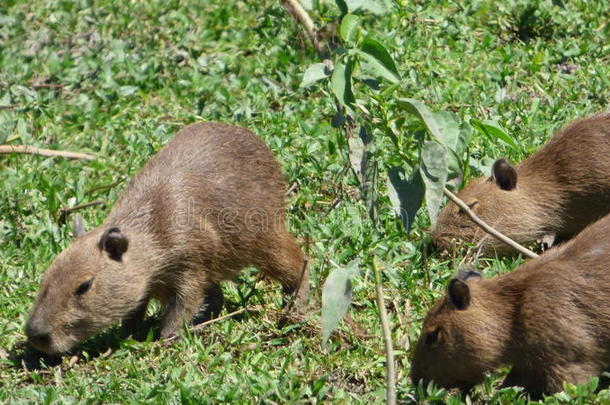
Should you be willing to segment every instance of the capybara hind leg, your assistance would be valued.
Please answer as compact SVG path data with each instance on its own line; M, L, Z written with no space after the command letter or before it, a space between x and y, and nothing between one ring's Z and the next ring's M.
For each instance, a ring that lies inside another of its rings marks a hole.
M210 320L219 316L224 304L224 299L221 287L217 284L210 284L210 286L205 289L205 297L199 311L192 320L192 324L198 324Z
M133 311L126 317L122 320L121 329L121 334L123 338L125 338L131 335L136 339L140 339L144 338L144 332L143 328L144 320L148 304L148 299L143 302Z
M529 366L533 369L527 369L521 370L514 367L504 380L502 387L507 387L516 386L523 387L529 394L532 399L540 399L543 394L561 391L563 378L561 372L557 374L558 368L555 366L547 364L543 366L535 365ZM535 372L531 370L544 370L544 372Z
M270 247L265 253L262 260L257 265L265 274L277 280L282 284L284 293L294 295L299 308L304 308L306 304L309 290L309 274L308 263L302 252L291 235L286 232L280 235L269 244Z

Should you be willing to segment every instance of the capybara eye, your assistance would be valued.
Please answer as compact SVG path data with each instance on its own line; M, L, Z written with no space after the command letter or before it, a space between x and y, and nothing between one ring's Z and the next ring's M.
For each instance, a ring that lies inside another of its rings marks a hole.
M87 292L90 288L93 282L93 278L92 278L88 280L79 285L79 287L75 290L74 294L78 296L80 296Z
M430 332L426 333L425 342L428 346L429 345L436 343L438 340L440 329L440 327L437 327L437 328Z

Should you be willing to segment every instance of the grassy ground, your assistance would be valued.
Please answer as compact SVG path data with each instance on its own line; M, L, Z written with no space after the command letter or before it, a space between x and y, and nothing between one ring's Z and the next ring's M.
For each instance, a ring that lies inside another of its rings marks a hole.
M373 248L384 266L386 294L398 365L398 394L401 401L409 401L417 391L408 381L410 343L415 342L422 317L462 258L442 258L427 250L427 218L422 214L408 239L387 203L380 214L382 226L376 232L368 225L364 206L356 199L356 180L347 170L342 133L329 125L335 106L324 87L298 88L304 69L318 60L299 30L277 2L208 1L6 0L0 6L0 141L93 153L100 158L92 162L18 155L0 157L0 403L190 403L209 402L262 403L325 402L381 403L385 397L384 362L371 270L364 267L355 283L352 322L341 326L326 349L321 346L318 311L322 283L332 265L368 256ZM87 227L94 227L102 221L129 177L184 124L201 120L217 120L249 127L266 141L298 190L288 198L290 229L306 243L311 260L312 308L309 318L299 323L281 322L281 295L277 284L257 280L254 269L224 287L229 311L242 308L253 286L257 290L247 303L253 310L210 326L175 343L118 341L116 329L88 341L72 356L56 359L39 357L24 346L24 324L43 271L57 253L70 242L69 226L59 223L59 208L99 200L107 204L82 211ZM471 156L508 157L515 162L535 150L560 126L578 117L607 108L610 95L608 4L600 0L564 2L474 1L463 7L447 1L423 2L402 1L390 15L364 18L365 27L390 49L403 76L404 95L423 100L432 108L456 111L462 118L496 119L520 141L518 151L484 138L475 138L470 150ZM497 390L500 374L491 377L471 395L475 401L506 403L525 400L515 389ZM575 386L547 401L610 402L610 392ZM339 12L331 3L324 2L313 17L332 34ZM482 268L488 276L512 269L520 262L489 260ZM425 398L460 403L458 396L430 389Z

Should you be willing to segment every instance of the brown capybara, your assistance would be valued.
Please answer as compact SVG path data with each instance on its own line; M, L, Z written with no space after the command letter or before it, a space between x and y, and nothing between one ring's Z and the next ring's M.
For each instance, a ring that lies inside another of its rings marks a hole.
M462 271L449 282L446 296L438 301L427 314L412 360L411 375L414 382L432 380L444 387L456 387L466 390L483 381L484 373L505 365L512 368L504 382L506 386L522 386L534 396L561 390L563 381L580 384L610 368L610 214L588 227L571 240L522 265L515 271L490 279L484 279L477 273L471 270Z
M186 126L140 170L131 181L102 225L80 236L57 257L45 273L26 327L27 338L36 348L49 353L67 352L78 342L121 320L126 333L136 332L140 328L150 299L158 299L163 307L160 332L162 338L172 335L183 322L190 321L208 293L219 294L218 282L233 278L245 267L253 265L281 282L286 293L298 292L297 300L302 304L308 291L308 277L302 252L286 229L284 215L285 182L280 168L266 145L248 130L221 123L203 123Z
M544 238L566 240L578 233L586 226L610 212L610 112L591 116L575 122L565 127L538 151L514 167L501 158L493 165L491 177L474 179L458 195L479 217L497 230L521 244L526 245ZM442 209L432 233L432 242L444 249L450 249L458 242L481 244L482 253L504 255L516 253L511 247L488 235L481 229L455 204L449 203Z

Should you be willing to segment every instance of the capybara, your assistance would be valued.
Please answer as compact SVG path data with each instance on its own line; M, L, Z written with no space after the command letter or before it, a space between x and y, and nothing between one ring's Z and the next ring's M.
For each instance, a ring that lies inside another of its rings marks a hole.
M77 237L54 261L45 273L26 327L26 333L32 345L47 353L67 352L78 342L121 320L126 334L137 332L141 326L150 298L158 299L163 307L159 337L169 337L185 322L190 321L208 294L221 294L218 283L233 278L245 267L253 265L282 284L286 293L298 292L297 301L304 302L308 288L308 276L303 254L286 228L284 214L285 182L280 168L266 145L248 130L222 123L200 123L186 126L134 176L104 222L98 227Z
M432 380L444 387L456 387L466 390L483 381L484 373L501 366L510 366L511 370L504 382L506 386L522 386L534 396L561 390L563 381L580 384L610 368L610 214L586 228L571 240L527 262L514 271L491 279L484 279L475 271L463 270L449 282L446 296L438 301L427 314L412 360L411 375L414 382Z
M591 116L572 123L564 128L538 151L513 168L505 159L498 159L493 166L491 177L474 179L458 195L479 217L497 230L521 244L526 245L539 240L547 239L566 240L578 233L586 226L610 212L610 112ZM438 247L451 250L455 242L481 243L482 253L489 255L507 255L517 252L511 247L485 233L455 204L449 203L442 209L432 234L432 240Z

